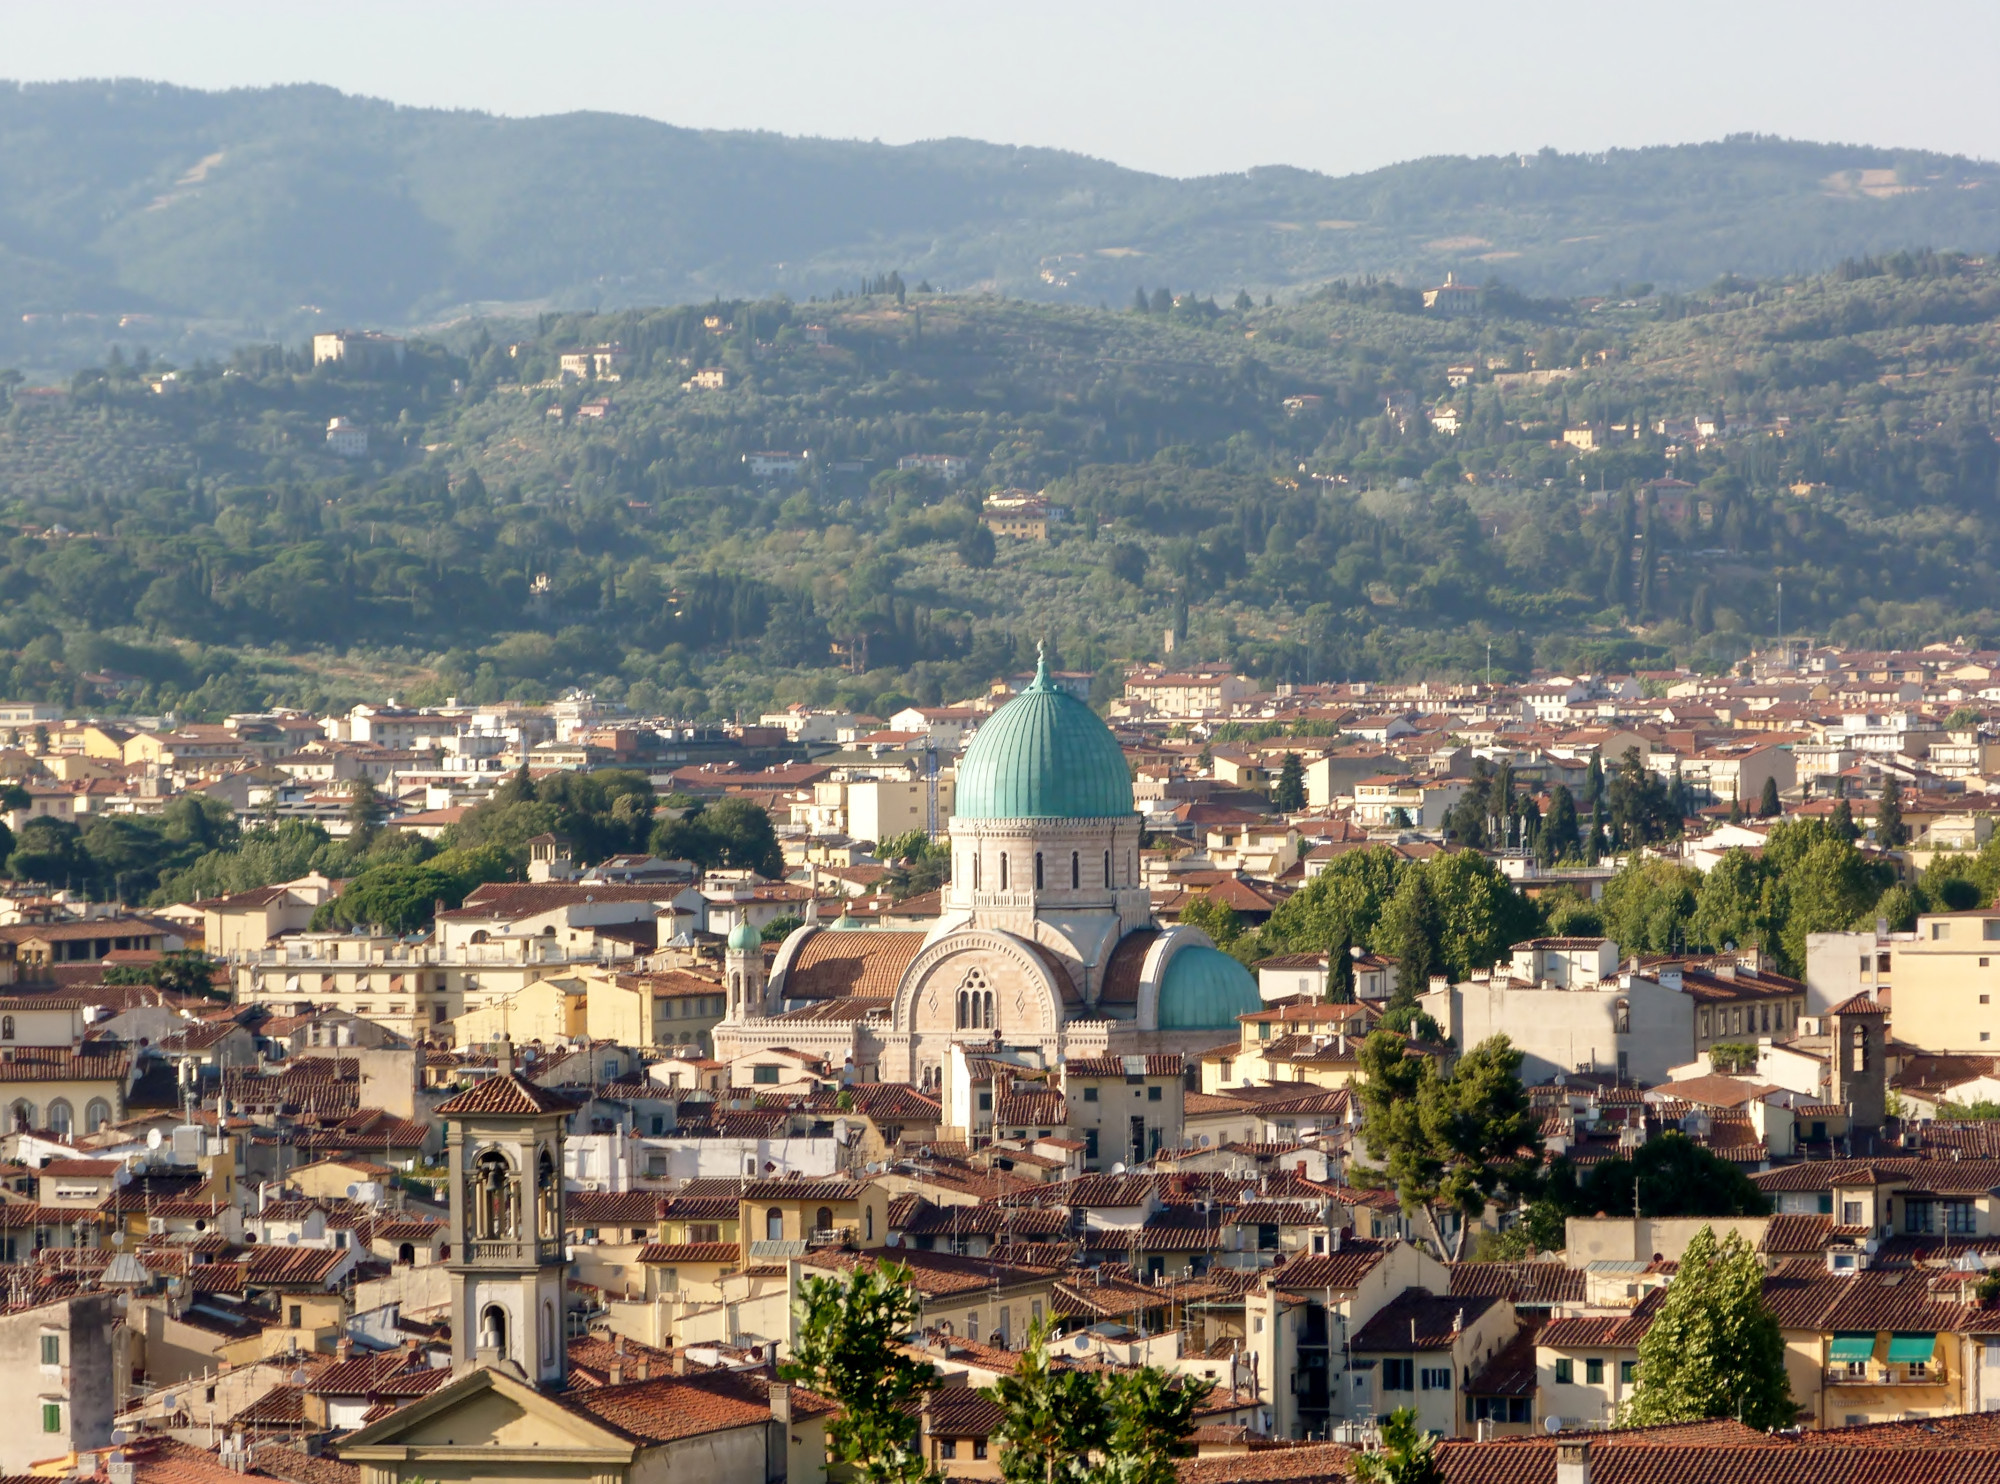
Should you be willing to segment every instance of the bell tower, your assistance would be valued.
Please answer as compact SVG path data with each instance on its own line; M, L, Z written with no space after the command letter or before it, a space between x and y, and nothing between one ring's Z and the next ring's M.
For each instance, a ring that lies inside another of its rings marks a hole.
M738 1021L763 1017L766 1012L765 962L761 934L746 918L732 929L726 941L725 962L728 1013L731 1020Z
M560 1385L566 1376L563 1156L567 1119L574 1107L568 1100L517 1075L510 1042L502 1040L497 1072L437 1108L446 1123L450 1189L453 1358L455 1374L488 1366L532 1383Z

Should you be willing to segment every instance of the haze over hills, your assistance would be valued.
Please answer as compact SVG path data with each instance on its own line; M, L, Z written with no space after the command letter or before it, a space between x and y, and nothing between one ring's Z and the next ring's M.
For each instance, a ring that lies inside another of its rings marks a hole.
M2000 242L2000 168L1957 156L1755 138L1585 156L1439 157L1339 179L1284 167L1183 181L1067 153L952 140L902 146L683 129L640 118L588 113L521 119L403 107L308 86L210 93L136 81L20 85L0 92L0 363L64 371L119 340L185 356L261 336L294 338L317 324L423 324L482 306L607 307L779 293L805 298L895 268L906 280L1090 304L1127 302L1138 283L1216 294L1282 292L1341 276L1501 278L1528 293L1579 294L1644 280L1665 287L1824 268L1855 254L1923 244L1982 251Z

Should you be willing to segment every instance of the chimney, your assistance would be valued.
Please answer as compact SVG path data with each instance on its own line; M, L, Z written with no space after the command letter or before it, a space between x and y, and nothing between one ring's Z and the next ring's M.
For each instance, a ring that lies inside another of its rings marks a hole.
M1588 1440L1581 1438L1558 1438L1555 1484L1591 1484L1591 1472Z
M607 1384L614 1387L622 1384L624 1380L624 1368L622 1360L615 1360L608 1366L607 1377Z
M634 1378L639 1381L646 1381L650 1379L650 1361L648 1357L641 1356L636 1359L634 1368L635 1374Z
M770 1383L769 1392L769 1400L773 1420L788 1428L792 1420L792 1411L791 1388L789 1383L778 1381ZM926 1393L926 1412L929 1395Z
M678 1349L673 1353L671 1365L672 1373L676 1376L685 1376L687 1372L687 1358L685 1349Z
M335 1349L336 1362L343 1362L349 1360L352 1354L352 1343L350 1339L343 1337L336 1342Z

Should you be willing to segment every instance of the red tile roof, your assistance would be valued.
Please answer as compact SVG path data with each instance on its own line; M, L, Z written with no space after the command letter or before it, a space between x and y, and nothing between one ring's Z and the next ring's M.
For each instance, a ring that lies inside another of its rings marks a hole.
M496 1074L485 1078L466 1091L436 1107L435 1115L441 1117L489 1115L524 1116L573 1111L578 1104L561 1091L542 1087L519 1076Z

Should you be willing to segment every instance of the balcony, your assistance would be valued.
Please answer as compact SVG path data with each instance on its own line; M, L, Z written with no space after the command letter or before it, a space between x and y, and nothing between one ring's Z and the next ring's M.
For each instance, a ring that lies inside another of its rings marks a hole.
M1823 1373L1827 1387L1864 1388L1897 1387L1944 1387L1950 1383L1942 1370L1935 1368L1920 1373L1903 1366L1892 1367L1872 1366L1863 1374L1856 1374L1836 1365Z
M465 1244L466 1260L473 1265L495 1265L515 1267L528 1267L566 1260L562 1244L555 1242L500 1240L480 1240Z

